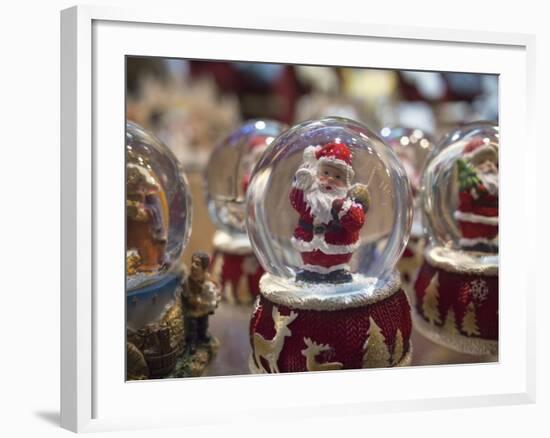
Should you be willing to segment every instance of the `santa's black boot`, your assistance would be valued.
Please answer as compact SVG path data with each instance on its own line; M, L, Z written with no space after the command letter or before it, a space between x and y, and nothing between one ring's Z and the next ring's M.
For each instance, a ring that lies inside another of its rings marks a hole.
M334 284L338 284L350 282L352 281L352 276L349 271L343 269L333 271L326 276L326 281Z

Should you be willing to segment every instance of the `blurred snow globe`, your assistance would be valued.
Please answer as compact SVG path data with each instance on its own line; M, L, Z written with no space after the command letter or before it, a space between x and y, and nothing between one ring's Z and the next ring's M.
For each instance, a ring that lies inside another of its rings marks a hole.
M498 259L498 231L499 165L499 127L491 122L478 122L463 126L447 134L431 155L423 177L422 186L422 199L423 221L430 245L440 247L447 257L452 252L454 257L474 257L476 263L495 263Z
M435 144L432 138L421 129L396 126L392 127L387 126L381 129L380 134L382 138L394 151L400 160L408 176L412 191L413 196L414 214L411 234L415 236L421 236L422 232L420 206L418 196L420 189L422 172L425 166L427 159Z
M161 280L168 273L177 270L177 264L189 238L191 226L191 201L189 187L176 159L168 148L151 134L135 123L127 122L126 127L126 260L127 290L131 291Z
M392 148L404 167L411 183L411 188L415 198L421 186L421 175L429 154L433 149L435 144L431 136L420 129L396 126L394 127L387 126L381 129L380 134L383 140Z
M394 152L376 135L363 125L350 119L331 117L301 123L286 131L273 141L254 169L247 196L247 229L254 251L267 273L262 279L261 286L299 293L341 294L357 291L374 293L395 277L394 268L407 243L412 220L411 191L405 170Z
M217 228L233 238L240 238L248 240L246 236L246 194L253 168L270 143L288 127L276 121L265 119L247 121L234 131L215 147L210 157L205 173L205 188L209 213L212 221Z

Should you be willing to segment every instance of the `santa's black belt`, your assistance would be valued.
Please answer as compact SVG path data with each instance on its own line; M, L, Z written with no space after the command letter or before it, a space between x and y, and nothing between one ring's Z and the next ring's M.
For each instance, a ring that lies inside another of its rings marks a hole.
M340 225L332 223L328 225L320 224L322 225L314 225L301 220L299 222L300 227L308 231L313 232L313 234L323 234L328 231L333 232L339 232L342 228Z

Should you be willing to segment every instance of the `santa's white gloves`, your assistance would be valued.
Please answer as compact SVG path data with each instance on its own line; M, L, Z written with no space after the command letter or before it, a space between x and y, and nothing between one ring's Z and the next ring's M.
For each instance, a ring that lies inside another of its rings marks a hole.
M311 170L307 168L299 168L294 177L294 181L293 186L300 190L306 190L313 184L314 180L314 176Z

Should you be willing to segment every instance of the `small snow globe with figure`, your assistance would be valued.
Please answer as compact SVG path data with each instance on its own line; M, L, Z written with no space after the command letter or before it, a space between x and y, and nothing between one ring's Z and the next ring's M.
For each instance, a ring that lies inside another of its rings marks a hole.
M415 282L416 310L419 330L435 341L461 352L480 355L496 355L498 350L498 209L499 187L499 127L484 121L463 126L447 134L441 144L434 150L424 173L422 184L422 213L428 246L424 254L425 260Z
M182 347L183 339L183 325L178 291L181 278L180 257L189 237L191 216L191 200L188 185L177 161L168 148L151 134L136 124L128 121L126 128L126 265L127 335L128 361L127 376L129 380L159 377L167 374L175 363L175 357Z
M286 131L273 141L254 169L247 195L247 227L253 248L266 272L260 282L260 291L250 325L252 349L250 367L253 372L284 372L398 366L409 363L411 353L410 338L411 327L410 308L395 267L406 245L412 221L412 196L405 170L392 149L364 125L350 119L331 117L301 123Z
M223 298L230 303L251 304L259 291L259 279L264 272L252 250L246 231L246 194L253 168L271 142L287 128L284 124L268 119L258 119L245 122L218 144L212 153L205 172L205 190L210 217L217 229L213 239L214 253L212 259L211 272L214 279L221 287Z
M385 126L380 132L381 137L395 152L405 169L410 182L413 196L413 220L410 238L403 254L396 267L401 274L404 288L410 293L412 287L412 283L422 263L424 246L425 245L420 206L420 198L421 176L428 157L436 144L430 135L420 129L400 126Z

